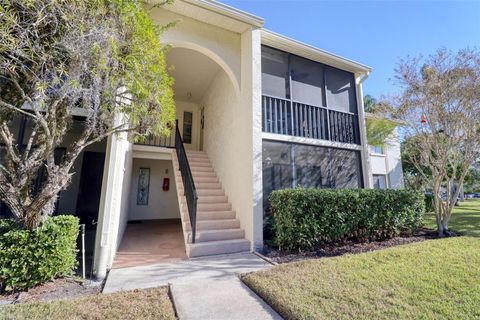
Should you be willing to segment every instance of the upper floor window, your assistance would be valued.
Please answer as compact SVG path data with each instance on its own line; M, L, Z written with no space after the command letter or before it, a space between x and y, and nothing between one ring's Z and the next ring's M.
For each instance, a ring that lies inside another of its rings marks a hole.
M287 79L288 75L288 55L284 52L266 47L262 47L262 94L282 98L287 98L288 90L288 83Z
M327 96L327 104L329 108L344 112L356 113L357 111L355 92L355 83L353 74L348 72L327 66L325 68L326 96Z
M371 153L378 154L384 154L384 146L382 145L373 145L375 146L370 146L371 150Z
M387 187L387 180L385 175L373 175L373 185L375 189L386 189Z
M325 107L324 98L324 77L323 75L324 69L323 65L310 60L295 56L291 56L291 74L292 100L314 106L321 106Z
M264 46L262 46L262 91L263 95L292 100L299 103L326 108L349 113L357 113L357 106L355 86L355 81L353 73L342 70L317 62L272 48Z

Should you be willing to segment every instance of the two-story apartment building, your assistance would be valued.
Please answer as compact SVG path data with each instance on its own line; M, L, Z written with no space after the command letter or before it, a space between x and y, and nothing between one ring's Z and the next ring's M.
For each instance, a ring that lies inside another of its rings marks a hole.
M125 135L113 136L83 153L79 159L71 186L60 196L58 213L76 213L95 235L93 272L101 279L113 265L120 245L133 248L129 258L149 261L149 255L162 256L161 252L152 253L141 248L141 237L147 237L148 232L160 235L147 240L162 248L162 241L180 237L185 255L189 257L256 250L262 248L264 239L264 217L268 208L268 196L272 190L300 186L315 188L373 188L369 149L366 139L362 86L371 69L364 65L264 29L263 19L215 1L205 0L177 0L173 5L151 8L152 20L161 25L176 21L176 25L163 35L162 42L171 46L167 58L173 75L178 124L170 137L154 137L140 144L132 144ZM128 242L129 228L143 224L150 227L135 233L136 240ZM176 219L179 228L162 229L162 224Z

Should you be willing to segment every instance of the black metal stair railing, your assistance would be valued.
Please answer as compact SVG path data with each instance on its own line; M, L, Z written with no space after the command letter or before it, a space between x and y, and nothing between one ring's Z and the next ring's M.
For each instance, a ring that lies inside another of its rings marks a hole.
M196 231L196 223L197 203L198 197L194 182L193 177L188 160L180 132L178 128L178 120L176 124L175 135L175 146L179 167L181 174L184 187L184 191L187 205L188 209L189 218L191 226L192 238L192 243L195 243Z

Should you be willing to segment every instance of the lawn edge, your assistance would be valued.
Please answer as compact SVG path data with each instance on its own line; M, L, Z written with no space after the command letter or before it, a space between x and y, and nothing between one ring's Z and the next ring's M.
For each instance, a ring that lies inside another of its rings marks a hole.
M245 281L245 277L250 274L258 271L252 271L246 273L238 274L238 277L242 284L244 285L260 299L274 311L284 319L292 319L291 317L284 312L284 310L279 309L276 304L273 303L263 295L257 290L248 283Z
M168 290L167 291L168 296L171 302L174 313L175 318L178 319L179 319L176 303L172 292L172 287L171 289L172 284L170 283L168 283L167 286Z

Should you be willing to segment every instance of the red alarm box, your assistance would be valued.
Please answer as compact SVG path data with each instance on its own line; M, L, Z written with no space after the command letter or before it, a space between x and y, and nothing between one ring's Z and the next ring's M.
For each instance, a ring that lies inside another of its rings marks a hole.
M169 189L169 183L170 179L168 178L164 178L163 181L163 191L168 191Z

